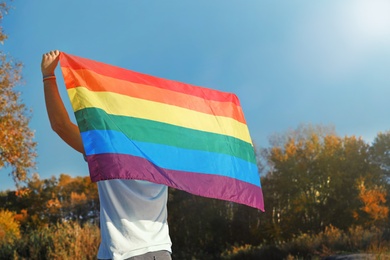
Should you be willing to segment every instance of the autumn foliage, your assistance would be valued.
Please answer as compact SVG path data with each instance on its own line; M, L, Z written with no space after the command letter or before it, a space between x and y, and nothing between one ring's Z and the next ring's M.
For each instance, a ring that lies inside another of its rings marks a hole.
M262 181L266 203L266 219L265 224L273 231L265 235L274 240L282 240L291 239L295 234L310 232L318 233L324 230L329 225L346 230L352 225L378 225L388 218L388 205L386 201L388 185L386 174L375 162L378 158L372 151L371 146L361 139L354 136L339 137L332 131L321 128L309 126L301 126L301 127L282 136L284 138L274 138L272 148L264 149L263 154L269 165L269 169ZM390 138L388 133L386 139ZM378 143L374 142L374 146Z
M20 238L20 227L18 222L15 218L15 214L7 210L1 210L0 213L0 240L3 241L5 240L9 242L10 239L15 239Z
M368 225L378 225L378 223L385 222L388 218L389 208L386 204L386 198L387 194L386 190L382 187L373 187L370 189L367 188L363 180L358 184L359 193L359 197L363 204L363 206L359 209L363 212L366 213L369 219L367 222Z
M20 94L15 88L21 83L21 74L22 64L13 60L11 57L0 50L0 139L0 169L4 168L9 169L17 184L21 181L25 181L28 176L28 171L34 167L36 154L35 150L36 144L33 139L34 133L28 126L30 118L30 112L21 101ZM0 24L4 14L9 10L5 2L0 3ZM3 42L7 37L4 33L1 26L0 41Z

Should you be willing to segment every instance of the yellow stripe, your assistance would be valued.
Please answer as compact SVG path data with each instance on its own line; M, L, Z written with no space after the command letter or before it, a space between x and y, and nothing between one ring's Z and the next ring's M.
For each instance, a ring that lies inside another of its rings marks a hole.
M97 92L91 91L84 87L68 88L68 94L75 112L84 108L94 107L102 109L110 114L126 116L151 120L208 132L231 136L252 144L247 125L227 117L215 116L175 106L127 96L111 92Z

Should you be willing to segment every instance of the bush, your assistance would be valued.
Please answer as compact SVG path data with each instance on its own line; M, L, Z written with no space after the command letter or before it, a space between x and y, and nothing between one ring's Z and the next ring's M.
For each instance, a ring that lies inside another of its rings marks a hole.
M53 246L52 236L51 235L51 231L49 227L42 227L35 230L30 230L25 233L15 246L15 250L20 258L25 259L48 259L49 254L50 250ZM16 259L18 258L13 258Z
M249 244L233 246L218 255L200 248L190 251L185 250L174 252L173 256L175 259L208 260L221 259L228 260L275 259L318 259L333 255L347 253L370 253L383 258L390 252L390 244L388 231L383 231L375 228L367 229L360 227L351 228L347 231L343 231L332 226L328 226L324 231L316 235L302 234L288 241L278 244L268 245L264 244L255 246ZM98 226L90 224L81 225L77 222L69 222L46 226L35 229L31 229L21 233L17 233L17 229L9 229L14 231L6 233L3 226L0 235L0 259L86 259L96 259L100 238ZM10 216L9 212L3 216Z
M274 260L285 259L287 255L285 251L273 245L267 246L260 246L256 247L249 245L242 246L236 247L235 246L221 254L221 258L227 260L254 260L261 259Z
M15 214L7 210L1 210L0 213L0 259L12 259L15 253L15 244L20 238L20 227L19 223L15 219Z
M1 243L2 239L0 242L0 259L29 259L33 260L52 259L79 259L81 260L96 259L99 243L100 245L100 235L99 228L95 225L88 224L81 226L76 222L63 222L65 223L47 226L32 230L28 230L18 239L13 240L13 243Z
M53 246L50 250L49 255L49 259L96 259L97 252L100 242L100 237L99 230L97 227L90 224L87 224L82 227L76 222L66 222L52 227L51 236L53 242Z
M387 255L390 251L390 242L387 238L390 236L383 231L375 228L367 229L358 226L345 231L339 229L332 226L328 226L325 231L315 235L303 234L295 237L289 241L274 245L264 245L256 246L250 245L234 246L222 254L221 258L226 260L275 259L320 259L332 255L352 253L367 253L372 254L378 257L388 257Z

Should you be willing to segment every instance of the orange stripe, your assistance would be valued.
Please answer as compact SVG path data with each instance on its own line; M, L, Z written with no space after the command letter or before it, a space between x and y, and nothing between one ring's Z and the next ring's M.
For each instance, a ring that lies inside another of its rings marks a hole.
M230 93L192 85L176 81L160 78L145 74L129 70L115 66L71 55L61 52L60 59L61 67L66 67L74 70L85 69L90 70L102 75L135 83L153 86L194 96L200 97L204 99L222 102L231 102L240 107L240 103L236 95Z
M217 116L222 116L232 118L242 123L246 124L241 107L229 102L222 102L210 100L206 100L202 98L174 91L148 85L141 84L113 78L96 73L90 70L84 69L73 70L65 67L62 67L63 76L68 89L83 86L92 91L98 91L96 92L107 91L138 98L176 106L200 112ZM108 90L107 90L107 86L114 86Z

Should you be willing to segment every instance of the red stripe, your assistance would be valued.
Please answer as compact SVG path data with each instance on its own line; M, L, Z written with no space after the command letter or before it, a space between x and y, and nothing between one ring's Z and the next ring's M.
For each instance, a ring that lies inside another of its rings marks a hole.
M238 106L240 106L237 96L232 93L223 92L207 88L195 86L180 82L156 77L136 72L111 65L75 56L67 54L62 52L60 56L61 67L67 67L74 70L83 69L87 69L92 70L99 74L119 79L141 84L153 86L200 97L204 99L225 102L230 102Z
M64 78L67 89L75 88L81 86L85 87L90 90L95 92L106 91L141 99L148 100L180 107L216 116L230 117L242 123L246 124L246 122L241 107L229 102L221 102L213 100L207 100L194 96L190 96L186 94L147 85L139 84L133 82L125 81L114 78L108 77L87 69L77 70L72 70L69 68L62 68Z
M143 158L128 155L118 154L100 154L87 157L91 179L95 182L104 180L115 179L132 179L145 180L169 186L178 189L183 190L196 195L235 202L259 209L264 211L263 196L261 187L234 179L222 176L189 172L177 171L160 168Z

